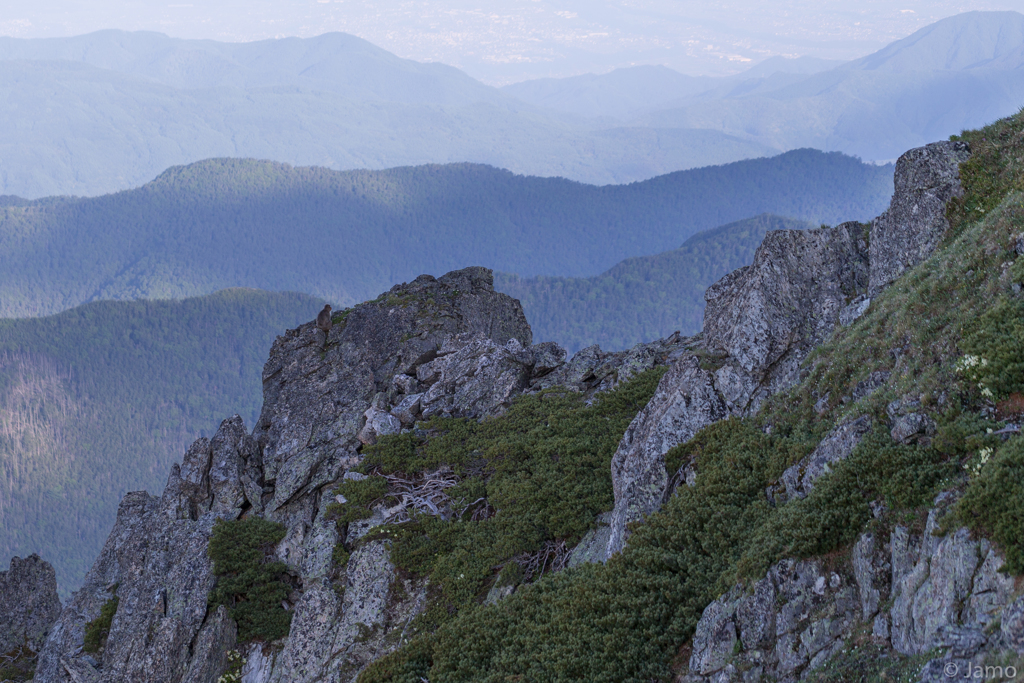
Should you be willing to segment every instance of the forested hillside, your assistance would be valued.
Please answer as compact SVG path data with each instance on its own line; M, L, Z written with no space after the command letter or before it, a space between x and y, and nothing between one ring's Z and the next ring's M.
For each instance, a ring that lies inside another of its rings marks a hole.
M0 320L0 565L6 565L12 555L45 554L56 568L63 592L78 585L109 532L119 499L129 490L162 490L171 462L179 461L187 446L200 435L211 435L224 415L239 413L251 428L262 404L261 371L273 339L288 327L312 319L323 302L307 295L236 289L182 301L94 302L48 318Z
M798 150L774 157L674 173L629 185L595 187L557 178L525 177L487 166L460 164L346 172L252 160L220 159L170 169L142 188L96 198L52 198L26 203L7 197L0 208L0 316L44 316L91 300L186 297L237 286L307 292L347 306L423 273L439 273L473 264L520 275L593 276L630 257L673 250L695 233L769 211L818 224L874 217L884 208L892 192L892 167L876 167L837 153Z
M805 222L765 214L693 235L678 249L655 255L627 259L602 274L589 278L540 277L528 278L505 274L495 274L495 288L521 301L537 340L555 340L571 353L596 342L605 350L621 350L638 343L669 336L676 329L689 336L700 331L704 306L704 290L725 274L750 263L754 253L767 231L816 227Z

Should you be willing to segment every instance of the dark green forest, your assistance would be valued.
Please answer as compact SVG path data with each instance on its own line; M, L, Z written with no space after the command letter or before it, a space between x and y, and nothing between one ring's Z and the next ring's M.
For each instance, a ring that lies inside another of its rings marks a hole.
M751 262L755 251L769 230L806 229L814 226L801 221L765 214L694 235L677 249L656 255L627 259L599 276L587 278L545 277L526 278L500 273L495 274L495 288L520 300L537 340L555 340L572 353L597 342L604 350L622 350L637 343L665 337L677 330L688 336L699 332L702 325L705 289L724 275Z
M142 188L94 198L51 198L28 202L6 197L0 203L0 315L10 317L47 315L98 299L183 298L238 285L276 291L305 291L340 305L354 304L424 272L437 274L474 264L524 276L591 277L625 259L673 250L697 232L767 212L817 223L871 218L884 210L892 191L892 167L871 166L846 155L804 149L773 157L674 173L632 184L597 187L557 178L526 177L489 166L458 164L343 172L254 160L218 159L170 169Z
M97 302L45 318L0 320L0 563L6 564L10 557L38 552L56 567L62 594L77 586L96 557L112 525L119 500L127 491L144 489L160 494L172 463L180 460L189 443L200 435L211 436L221 420L237 412L251 429L262 405L261 371L274 338L288 328L313 318L323 302L307 295L235 289L181 301Z

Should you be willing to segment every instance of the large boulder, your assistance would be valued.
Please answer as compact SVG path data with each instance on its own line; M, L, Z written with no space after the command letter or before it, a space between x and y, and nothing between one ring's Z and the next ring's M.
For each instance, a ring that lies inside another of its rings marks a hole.
M798 367L811 350L829 338L839 321L840 313L849 301L866 290L868 283L868 247L866 226L852 221L836 227L801 231L770 231L756 252L752 265L734 271L707 289L703 329L705 349L724 360L715 374L716 383L731 411L738 413L754 413L766 396L794 385L799 380Z
M0 653L6 653L26 644L34 651L38 651L61 612L61 604L58 596L55 571L52 566L34 554L23 559L18 557L12 558L9 570L0 572Z
M910 150L897 160L894 179L894 193L889 209L873 221L871 232L870 256L871 266L869 295L874 296L890 284L905 271L926 259L938 245L949 226L946 216L946 206L949 200L963 195L958 166L970 158L970 148L966 142L943 141Z

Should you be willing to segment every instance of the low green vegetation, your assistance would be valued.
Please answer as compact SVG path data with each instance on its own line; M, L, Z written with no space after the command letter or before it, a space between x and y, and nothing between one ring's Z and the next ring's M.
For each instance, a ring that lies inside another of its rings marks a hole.
M938 491L960 488L964 493L951 516L992 539L1007 553L1006 572L1024 573L1020 529L1024 523L1024 450L1018 436L1004 443L997 434L1007 403L996 403L1019 387L1021 358L1015 244L1024 216L1024 197L1002 172L982 166L964 173L965 199L949 210L954 228L940 250L872 301L868 314L849 327L841 329L807 361L808 374L798 387L770 399L757 417L717 422L666 455L671 469L692 461L697 471L695 486L682 486L660 511L634 527L628 547L603 565L587 565L554 573L523 586L496 605L462 611L371 666L360 676L361 683L549 680L668 681L674 678L673 661L690 636L706 604L737 582L760 578L772 563L786 556L807 557L844 553L866 526L909 522L916 525ZM874 426L851 453L803 499L772 507L764 493L785 470L809 452L836 425L862 415L870 416ZM909 445L892 441L888 404L905 396L917 400L936 422L935 434ZM855 647L840 659L871 681L910 676L915 663ZM1004 148L981 155L991 163L1024 157L1016 147L1024 142L1024 115L964 136L982 141L1001 140ZM890 372L888 387L856 400L855 390L874 371ZM829 668L815 674L823 681L849 679ZM886 511L879 521L871 512L875 501ZM979 368L997 368L996 375L971 374Z
M86 652L100 652L105 646L113 620L117 610L119 599L115 594L103 604L98 616L86 624L83 648Z
M428 578L432 589L430 605L414 624L415 631L431 630L455 616L476 610L492 585L513 585L535 579L565 559L565 551L594 526L597 515L613 506L609 465L622 433L653 393L664 368L649 370L587 405L579 394L557 390L517 398L506 414L480 423L463 419L435 419L421 424L415 433L383 437L377 445L368 448L361 468L371 476L360 482L346 481L339 490L348 500L331 511L339 520L353 520L368 516L367 506L377 503L389 504L385 475L429 488L431 480L447 479L445 516L417 515L411 521L378 527L358 542L390 539L393 561L401 570Z
M1017 575L1024 574L1024 536L1021 532L1024 527L1024 440L1017 436L993 452L991 447L983 450L977 476L971 481L957 507L957 517L960 522L992 538L1006 553L1006 563L1002 570Z
M78 586L110 533L120 498L128 491L145 489L158 494L166 483L168 470L196 437L212 435L223 418L238 412L252 428L262 403L262 367L275 337L289 327L313 319L324 302L306 295L235 289L184 301L98 302L45 318L0 320L0 562L38 552L55 566L62 599Z
M688 336L699 332L702 325L705 289L724 275L751 262L755 251L769 230L805 229L813 227L810 223L765 214L696 234L674 251L628 259L599 275L587 278L542 276L527 278L500 273L495 274L495 288L520 300L533 330L535 339L557 341L571 353L596 342L605 350L626 349L637 343L665 337L677 330Z
M259 518L248 518L239 520L219 520L215 523L209 544L209 555L213 562L213 573L218 579L209 596L210 606L226 605L230 616L237 624L239 641L244 643L256 640L268 642L287 636L292 614L281 605L290 592L289 584L281 578L289 571L284 563L270 560L274 547L287 533L284 525Z
M0 653L0 680L4 683L26 683L33 680L38 655L27 645L23 645L5 653Z

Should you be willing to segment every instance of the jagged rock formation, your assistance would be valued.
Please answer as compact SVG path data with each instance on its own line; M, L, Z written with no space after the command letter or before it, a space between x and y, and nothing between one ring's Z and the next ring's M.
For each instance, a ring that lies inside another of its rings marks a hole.
M0 653L6 653L26 644L32 651L38 651L61 611L61 605L57 592L56 576L53 567L38 556L34 554L26 558L12 557L9 570L0 572Z
M1019 619L1024 599L1014 600L1014 579L997 571L1004 561L987 540L973 541L965 528L941 537L933 535L954 497L944 492L936 500L923 532L917 535L898 523L887 534L862 533L845 565L827 572L820 561L781 561L749 589L738 585L706 608L696 628L685 683L717 683L766 680L789 681L799 679L823 664L840 649L859 627L869 631L875 644L890 646L903 655L915 655L946 647L949 651L924 666L922 681L950 680L942 671L948 664L961 672L982 664L987 656L1008 651L1023 652Z
M282 649L246 648L246 682L352 680L369 662L399 645L395 635L425 604L425 586L407 580L399 598L392 595L394 572L385 543L367 542L354 551L345 568L343 598L332 584L332 552L341 537L353 541L390 517L383 513L345 529L325 517L331 490L360 459L359 448L383 435L410 429L415 421L436 415L480 418L502 412L516 395L560 384L589 395L609 389L651 366L665 363L686 342L679 335L611 355L593 346L566 363L564 350L552 343L535 344L518 302L493 290L490 270L470 268L437 278L425 275L337 316L327 339L313 322L289 331L275 342L264 370L264 408L251 436L238 416L225 421L212 439L196 441L172 472L161 498L134 492L123 499L113 532L82 587L59 617L40 659L37 681L213 681L226 666L225 653L235 647L236 632L224 609L209 609L206 598L215 580L206 550L215 521L256 515L283 524L288 531L274 552L290 569L296 588L285 605L293 612L291 632ZM118 602L106 647L95 655L81 651L86 626L116 594Z
M970 150L966 142L942 141L911 150L897 160L894 179L894 195L890 208L872 222L870 251L871 269L869 296L875 296L905 271L927 258L938 245L949 226L945 213L948 200L964 195L959 176L959 165L969 158Z
M603 561L622 548L627 536L626 525L656 510L672 491L669 482L686 478L665 471L664 454L708 424L732 415L755 414L766 398L800 382L799 366L812 350L827 340L838 324L849 324L867 309L870 286L877 292L906 268L930 255L947 226L944 215L945 201L961 192L957 167L970 153L965 143L939 143L907 152L898 162L896 188L889 210L868 229L859 222L807 231L768 232L751 265L732 272L707 289L703 329L692 356L676 361L645 410L638 415L624 437L613 462L612 474L616 498L605 552L593 556ZM856 442L838 435L839 443L812 457L814 472L847 455ZM800 488L795 470L785 488Z
M690 462L674 473L666 471L665 454L717 420L755 414L768 397L800 382L800 364L841 325L849 325L869 308L871 296L936 247L945 229L943 205L960 191L956 167L968 152L961 144L944 143L909 152L900 160L892 206L871 228L855 222L818 230L769 233L750 266L731 273L708 290L703 333L693 338L671 337L611 355L591 346L569 359L556 344L535 344L518 302L493 291L490 270L472 268L397 286L379 298L336 315L326 337L310 322L277 338L264 371L264 408L251 436L237 417L225 421L212 440L197 440L171 475L161 498L135 492L124 498L113 533L83 586L57 620L41 655L37 681L212 681L224 670L227 650L241 647L224 608L210 609L205 601L214 581L206 549L215 520L257 516L282 524L288 531L273 551L288 567L294 587L284 606L292 612L290 634L273 647L245 646L245 683L351 682L368 663L400 646L411 619L427 605L426 582L397 576L387 542L366 536L373 528L408 512L408 501L341 528L326 514L339 482L364 476L353 471L363 446L434 416L481 418L501 414L518 395L561 385L590 398L655 365L669 365L654 396L625 432L611 464L615 506L573 551L569 564L605 560L627 544L627 525L657 510L679 485L701 475ZM922 534L880 516L878 528L861 536L847 563L782 560L751 586L737 586L707 607L694 635L686 681L794 680L828 661L855 630L869 627L877 641L912 656L943 645L964 662L1007 647L1021 651L1024 605L998 570L1001 559L987 542L972 541L961 529L943 538L932 536L951 498L938 498ZM851 453L871 426L871 417L848 417L765 493L775 506L808 495L819 478ZM925 444L935 431L917 397L905 396L888 406L894 441ZM115 594L119 601L105 650L93 655L81 651L85 626ZM887 384L889 373L874 373L852 392L856 402ZM331 554L342 538L353 551L342 573L335 570Z

